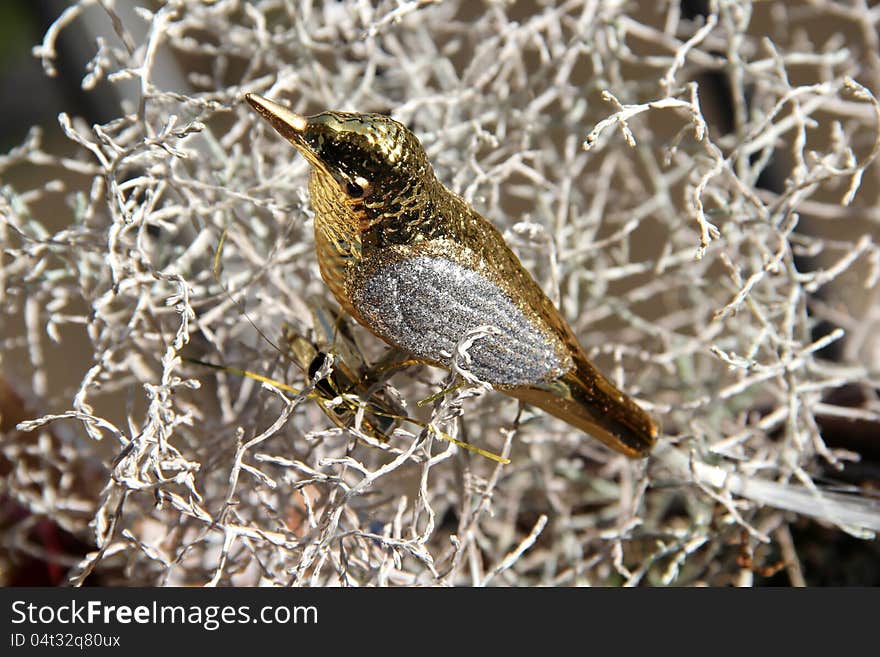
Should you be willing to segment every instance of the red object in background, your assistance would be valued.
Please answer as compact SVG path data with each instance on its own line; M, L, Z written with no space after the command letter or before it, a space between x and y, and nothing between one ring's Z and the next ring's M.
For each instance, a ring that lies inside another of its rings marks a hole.
M83 542L48 517L35 515L26 507L7 494L0 496L0 536L4 537L0 545L0 586L56 586L65 584L69 567L95 548ZM4 440L15 440L18 435L15 428L18 423L30 416L22 399L2 376L0 376L0 433ZM4 475L16 467L16 463L0 455L0 475Z
M81 559L94 548L84 543L46 517L36 518L24 507L5 495L0 500L0 532L9 537L16 527L26 523L32 526L23 533L28 546L18 546L9 542L0 549L0 586L57 586L65 584L69 565Z

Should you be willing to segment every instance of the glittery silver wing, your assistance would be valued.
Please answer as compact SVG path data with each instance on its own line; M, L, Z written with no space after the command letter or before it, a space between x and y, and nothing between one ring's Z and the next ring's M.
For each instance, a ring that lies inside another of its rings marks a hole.
M355 307L385 339L419 357L449 364L458 342L479 326L489 325L498 329L498 333L478 338L468 350L471 360L469 370L480 379L494 384L519 385L554 379L570 367L558 354L563 353L554 335L531 320L495 285L479 272L465 268L449 259L420 256L396 262L382 269L366 281L355 294L353 300Z

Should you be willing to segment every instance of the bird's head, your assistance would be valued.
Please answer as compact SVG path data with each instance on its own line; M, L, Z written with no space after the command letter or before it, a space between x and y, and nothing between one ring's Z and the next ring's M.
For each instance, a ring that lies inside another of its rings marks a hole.
M306 118L279 104L255 94L246 94L246 100L273 128L300 151L318 172L334 182L340 194L369 208L380 209L393 207L427 181L433 180L433 173L424 150L417 138L405 126L385 115L326 111Z

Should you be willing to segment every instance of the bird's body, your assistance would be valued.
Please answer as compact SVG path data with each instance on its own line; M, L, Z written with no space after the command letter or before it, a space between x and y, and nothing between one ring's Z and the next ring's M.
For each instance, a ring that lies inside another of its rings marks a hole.
M565 320L490 223L436 178L420 143L408 129L384 115L326 112L306 119L267 99L248 93L247 101L314 165L309 188L315 215L316 247L321 274L340 305L358 321L382 339L427 363L449 368L453 364L512 396L541 408L600 439L613 448L634 458L646 455L656 440L657 428L648 415L590 363Z

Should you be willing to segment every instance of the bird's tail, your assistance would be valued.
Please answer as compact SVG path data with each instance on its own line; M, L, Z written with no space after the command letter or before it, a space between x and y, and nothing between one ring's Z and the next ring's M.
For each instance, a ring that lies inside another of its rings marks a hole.
M658 427L649 415L633 400L621 391L592 364L580 348L575 348L572 354L575 366L568 372L552 382L520 387L505 391L524 402L532 404L580 429L598 439L613 449L632 458L641 458L647 455L657 440Z

